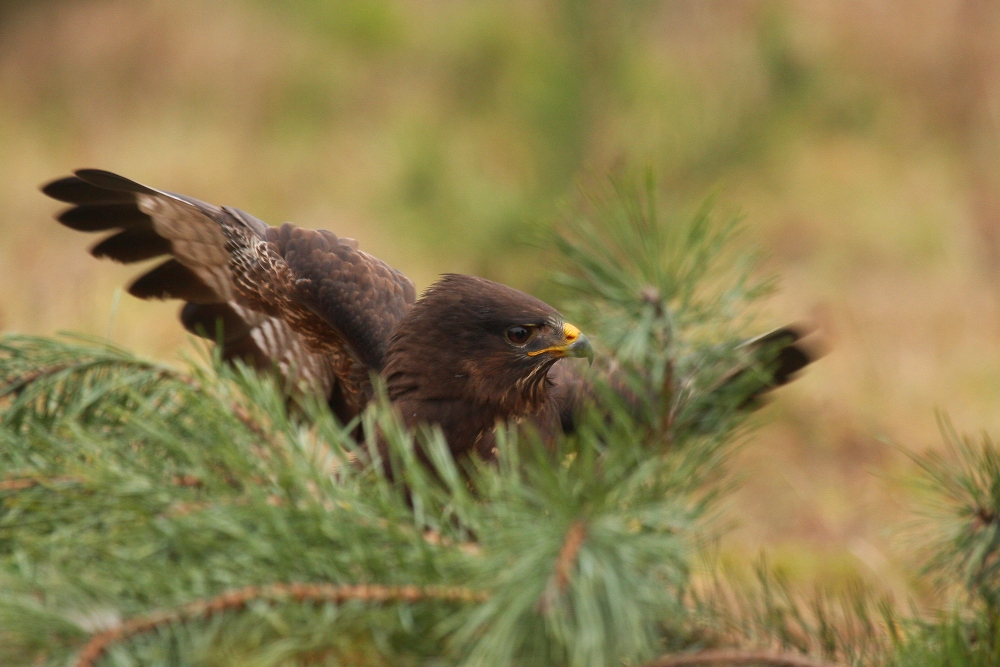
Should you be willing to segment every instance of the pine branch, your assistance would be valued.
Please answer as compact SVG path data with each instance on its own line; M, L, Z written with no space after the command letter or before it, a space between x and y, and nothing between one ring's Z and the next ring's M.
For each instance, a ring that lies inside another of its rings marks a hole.
M995 609L1000 609L1000 489L1000 450L988 436L984 435L978 443L957 433L945 417L941 416L938 421L947 447L944 454L933 452L911 458L919 467L922 476L914 482L924 493L921 509L922 521L910 525L910 539L917 547L915 552L921 556L923 571L932 576L942 591L958 586L972 599L980 601Z
M764 651L749 651L734 649L713 649L690 654L664 656L646 664L644 667L686 667L692 665L768 665L775 667L841 667L836 663L820 660L797 654L768 652Z
M262 587L256 586L225 592L209 599L191 602L178 609L150 613L124 622L94 635L77 655L74 667L94 667L111 645L125 641L137 635L151 632L166 625L209 617L226 612L237 611L256 601L283 602L287 601L341 604L353 600L374 604L397 602L413 603L430 600L449 602L472 603L481 602L488 598L487 593L461 587L421 586L338 585L315 583L282 583Z
M0 632L0 663L96 665L101 659L151 665L172 660L213 663L212 656L269 667L371 652L382 662L428 661L495 666L642 664L669 648L671 659L690 660L706 635L725 636L691 601L691 563L723 485L726 458L740 423L741 390L716 391L736 366L750 382L755 366L737 344L763 286L746 255L731 244L735 224L716 221L706 208L689 221L671 221L659 211L655 190L618 187L617 201L580 218L558 242L569 262L560 280L569 294L564 309L604 340L625 369L612 383L595 383L600 409L584 411L573 434L550 447L529 435L499 431L497 462L455 461L439 430L405 430L381 389L358 423L338 424L321 398L296 394L293 407L286 387L243 366L210 361L178 371L103 344L14 336L0 339ZM758 634L708 645L773 647ZM632 406L621 394L643 397Z
M802 656L819 653L824 659L854 665L881 665L887 662L903 635L892 600L887 595L878 595L870 585L856 581L843 590L832 592L818 590L809 595L795 589L781 570L770 567L763 556L754 567L753 578L742 571L722 568L716 563L708 563L710 579L691 590L694 607L699 610L698 626L714 643L741 647L745 650L784 655L791 650Z
M606 191L585 194L586 205L578 207L555 235L555 244L565 260L552 278L562 298L561 308L606 347L614 361L602 370L617 375L615 393L626 392L640 409L636 412L658 435L658 439L678 446L707 433L731 435L745 417L747 400L770 384L767 354L758 358L738 345L754 315L754 304L771 290L772 281L760 277L757 254L738 244L740 228L736 219L721 220L713 213L710 201L688 219L665 214L651 174L640 187L618 178ZM738 370L739 382L726 383Z

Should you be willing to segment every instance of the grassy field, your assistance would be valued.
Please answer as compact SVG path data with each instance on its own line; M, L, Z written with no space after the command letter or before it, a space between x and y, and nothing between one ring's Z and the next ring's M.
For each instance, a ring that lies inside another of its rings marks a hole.
M944 411L962 432L1000 431L1000 163L997 116L1000 100L1000 9L973 1L895 0L884 2L404 2L244 1L7 0L0 10L0 329L46 334L67 330L99 335L144 353L172 360L188 344L174 317L178 305L138 302L117 289L138 271L95 261L84 252L89 240L52 222L55 205L36 190L41 183L80 167L108 168L158 187L245 209L275 224L287 220L358 238L362 247L409 274L422 290L444 271L470 272L531 290L545 274L548 256L523 244L553 222L578 190L624 166L652 166L678 215L692 211L713 192L722 211L742 213L750 241L763 247L782 287L770 304L769 322L805 321L821 327L832 351L798 381L775 396L737 462L745 483L732 499L730 517L739 523L723 544L726 557L745 562L764 548L794 575L837 583L857 573L899 593L907 589L907 554L896 545L893 528L906 518L906 452L941 446L935 412Z

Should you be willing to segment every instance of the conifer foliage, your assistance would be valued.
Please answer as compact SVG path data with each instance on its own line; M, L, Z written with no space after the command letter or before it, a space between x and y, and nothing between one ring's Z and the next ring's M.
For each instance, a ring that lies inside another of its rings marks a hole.
M598 389L576 432L550 448L525 433L500 432L498 461L454 460L438 431L406 432L381 398L361 418L365 442L356 443L357 424L338 424L325 405L254 372L210 357L178 368L144 360L101 341L8 335L0 340L0 665L341 665L390 664L567 666L729 664L997 664L996 594L1000 473L992 445L959 451L968 467L960 470L943 459L921 459L933 489L944 490L951 525L927 563L938 573L956 572L977 607L927 619L900 620L891 603L862 592L840 603L796 599L765 566L753 585L717 576L709 587L692 575L701 547L712 534L715 501L725 488L724 461L743 422L754 371L719 392L720 379L747 355L736 343L751 332L754 301L768 290L734 240L735 227L703 211L684 222L660 214L655 187L645 187L616 186L578 209L554 239L565 260L556 277L563 312L583 322L621 373L614 389L603 384L601 363L594 370ZM981 662L948 663L959 650Z

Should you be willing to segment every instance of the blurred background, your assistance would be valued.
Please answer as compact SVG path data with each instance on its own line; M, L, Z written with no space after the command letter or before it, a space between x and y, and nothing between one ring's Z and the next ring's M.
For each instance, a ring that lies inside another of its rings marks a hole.
M651 165L679 215L715 194L722 212L739 211L781 283L767 318L773 325L806 320L823 326L833 351L772 401L740 454L737 469L744 480L726 515L737 524L722 546L726 558L747 562L763 548L795 578L836 583L858 574L899 592L907 590L907 556L892 532L907 517L903 473L912 468L904 452L941 447L935 411L945 412L960 431L998 431L1000 419L1000 3L983 0L620 1L294 0L0 0L0 329L46 334L67 330L101 336L145 354L172 360L189 345L175 318L177 303L140 303L118 289L140 271L94 260L84 250L94 240L56 225L51 216L60 207L37 192L40 184L85 166L112 170L154 186L242 208L274 224L288 220L349 236L426 287L443 271L471 272L530 290L545 273L547 256L521 242L557 218L579 189L624 165Z

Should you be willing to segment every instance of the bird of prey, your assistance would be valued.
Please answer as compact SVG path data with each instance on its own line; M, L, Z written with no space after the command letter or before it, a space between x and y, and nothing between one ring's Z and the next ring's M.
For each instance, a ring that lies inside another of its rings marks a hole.
M593 357L590 340L551 306L521 291L477 277L449 273L418 298L413 284L405 275L358 248L357 242L323 230L311 230L287 224L275 228L238 209L212 205L193 198L157 190L104 170L84 169L43 186L45 195L74 205L57 216L62 225L84 232L114 231L91 249L92 254L128 264L166 255L170 257L135 280L127 290L141 299L183 299L180 319L187 331L220 341L223 359L242 359L258 367L275 369L293 384L322 392L336 416L345 423L359 414L373 397L372 374L381 374L390 399L407 426L439 425L453 453L490 452L497 423L526 420L548 437L570 428L584 389L582 376L558 361L567 357ZM792 329L782 329L771 336L782 341L776 366L761 392L781 384L811 360Z

